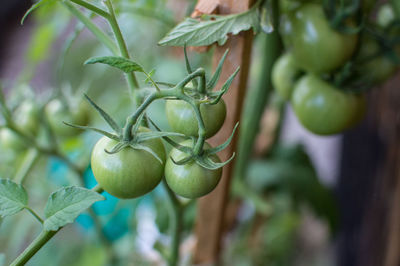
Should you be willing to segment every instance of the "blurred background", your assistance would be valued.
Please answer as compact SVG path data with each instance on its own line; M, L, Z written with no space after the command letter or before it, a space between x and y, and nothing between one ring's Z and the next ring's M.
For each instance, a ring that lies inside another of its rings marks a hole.
M356 266L397 265L390 262L399 259L400 238L399 209L397 198L400 193L399 179L400 151L400 76L398 75L369 93L367 116L359 126L343 134L330 137L320 137L308 132L300 125L289 106L281 113L282 126L279 144L266 156L262 149L270 136L268 125L276 119L275 110L266 110L255 146L254 158L249 167L248 186L264 196L273 209L273 214L263 215L253 202L232 196L232 201L237 203L232 224L227 229L221 256L221 265L327 265ZM20 25L21 18L32 3L27 0L2 0L0 14L0 78L10 104L16 106L25 97L32 94L40 102L55 92L65 91L78 96L86 92L122 124L126 115L133 111L123 78L118 71L102 66L84 66L83 62L92 56L110 53L60 5L49 4L34 12ZM160 187L141 199L119 200L106 193L107 200L95 204L92 209L100 219L95 222L88 213L79 216L76 223L65 228L27 264L34 265L163 265L161 254L170 241L168 230L169 213L165 205L165 191ZM179 81L186 73L182 48L158 47L157 42L183 18L190 15L197 1L191 0L119 0L117 5L120 23L133 57L148 70L155 68L155 79L173 83ZM28 190L32 205L42 210L50 192L61 186L74 184L74 175L63 162L53 158L41 158L25 185ZM29 214L21 213L0 222L0 260L7 266L41 230ZM63 150L72 158L87 161L84 183L89 189L96 184L89 165L90 150L100 136L90 132L85 132L79 136L62 141ZM196 204L191 204L184 218L184 236L182 248L182 265L189 265L196 239L193 230L196 220ZM16 154L3 148L0 154L0 174L4 179L13 176L23 160L24 154ZM264 52L261 37L255 36L249 84L249 91L262 73L261 65ZM205 66L211 71L213 49L203 53L190 51L190 58L194 66ZM165 119L163 102L158 102L150 107L150 116L162 129L169 129ZM102 128L106 127L98 114L91 112L92 125ZM96 18L95 23L102 27L104 22Z

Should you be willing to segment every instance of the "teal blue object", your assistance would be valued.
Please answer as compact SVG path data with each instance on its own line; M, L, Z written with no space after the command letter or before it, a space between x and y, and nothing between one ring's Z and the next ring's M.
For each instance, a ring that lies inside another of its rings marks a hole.
M110 214L114 211L116 206L119 201L119 199L113 196L106 192L101 193L107 199L104 201L100 201L95 203L92 207L95 213L100 216ZM97 183L95 179L92 171L90 167L88 167L84 174L84 182L86 187L88 188L92 188L97 185Z

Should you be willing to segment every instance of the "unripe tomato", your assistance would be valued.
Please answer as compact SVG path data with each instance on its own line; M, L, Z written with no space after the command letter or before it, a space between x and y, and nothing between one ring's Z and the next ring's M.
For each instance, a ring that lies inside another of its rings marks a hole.
M277 59L273 67L272 72L272 83L278 95L282 97L285 100L290 100L295 83L301 73L300 69L296 66L294 60L293 56L289 53L285 53Z
M387 57L383 55L380 55L360 65L358 69L358 72L362 79L369 83L370 85L374 85L379 84L385 81L389 78L395 73L398 68L398 66L394 63ZM379 46L375 40L365 38L361 44L360 50L357 56L361 60L366 58L379 52Z
M214 170L210 170L198 165L195 161L191 161L183 165L178 165L173 162L171 158L177 161L181 160L188 156L188 155L175 148L171 150L171 151L167 160L165 168L165 176L168 186L177 194L186 198L197 198L205 195L211 192L216 187L220 180L222 175L222 168ZM192 144L192 140L181 142L181 145L188 146L188 147ZM221 162L217 155L212 155L212 160L216 162ZM205 149L210 148L209 144L205 142Z
M310 131L316 134L323 135L337 134L353 126L361 120L365 110L365 99L364 95L358 95L344 92L338 89L314 75L308 74L299 80L294 90L291 101L295 113L302 125Z
M2 145L4 148L16 151L20 151L27 147L26 146L22 139L15 133L11 130L7 128L5 128L0 130L0 138Z
M32 137L36 136L39 128L39 108L37 104L32 100L25 100L18 106L14 113L13 118L14 122L19 130ZM15 133L11 130L6 128L0 131L0 139L2 143L3 147L19 151L25 149L26 145L22 139Z
M114 154L105 153L105 149L109 151L117 144L117 141L110 139L106 137L102 137L96 144L93 149L91 157L91 167L96 180L103 189L115 197L128 199L141 196L153 190L160 182L164 172L165 156L165 152L163 144L160 139L153 139L145 141L141 144L150 148L163 162L158 161L152 154L144 150L134 149L129 146ZM141 127L139 131L149 131L149 129Z
M48 103L45 108L45 113L48 120L49 124L52 129L58 136L65 137L70 137L75 136L82 132L82 130L65 125L63 122L65 122L77 125L87 125L89 118L89 114L88 105L85 101L80 103L75 107L70 107L65 104L59 99L54 99Z
M382 27L386 27L396 19L396 15L392 7L389 3L384 3L386 4L381 5L377 13L377 23Z
M281 32L288 50L293 54L296 64L301 68L310 72L320 73L329 72L343 65L352 55L355 50L357 43L357 35L342 34L331 28L321 5L312 3L308 3L303 5L299 8L283 17Z
M191 105L184 101L180 100L166 100L166 113L167 119L172 129L176 132L184 134L188 136L198 136L198 122L194 111ZM224 122L226 115L226 107L225 103L222 98L218 103L213 105L204 103L200 105L200 112L205 126L206 132L206 138L209 138L216 134L222 126Z
M37 134L39 127L39 108L37 104L33 101L31 100L24 100L18 107L15 112L15 121L17 125L20 129L33 136Z

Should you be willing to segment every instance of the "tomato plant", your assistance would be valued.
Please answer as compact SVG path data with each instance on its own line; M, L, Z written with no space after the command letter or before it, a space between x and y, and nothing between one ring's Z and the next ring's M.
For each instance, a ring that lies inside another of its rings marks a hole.
M165 159L165 151L161 140L157 139L145 141L142 145L156 153L161 161L157 160L153 155L144 149L140 150L129 147L129 146L114 154L106 153L111 150L117 143L117 142L104 136L98 141L93 149L91 159L91 164L94 175L101 187L112 195L121 198L133 198L141 196L153 190L160 182L163 174ZM148 129L142 128L141 131L149 131Z
M218 184L221 178L222 172L221 168L213 170L204 168L195 161L188 162L187 164L179 165L175 163L185 158L187 155L183 152L177 149L173 149L170 153L165 166L165 176L168 186L177 194L186 198L197 198L205 195L211 192ZM211 159L216 162L221 162L217 155L213 155ZM188 146L192 145L190 140L180 144L184 146ZM205 142L205 149L212 148L209 144Z
M166 116L171 127L174 131L190 136L198 136L198 122L194 111L192 106L186 102L179 100L168 100L166 103ZM222 126L224 122L226 114L226 106L224 100L220 99L222 100L215 104L200 104L200 111L205 127L206 132L205 137L209 138L216 134Z
M296 115L304 127L316 134L324 135L337 134L355 125L363 116L365 109L365 99L364 95L356 95L351 93L347 93L342 91L312 74L308 74L299 80L294 89L291 102Z
M288 50L292 53L298 66L304 70L316 73L322 73L334 70L343 65L352 55L356 48L358 37L354 34L346 34L340 33L330 27L329 22L325 16L321 5L312 3L308 3L289 13L284 17L281 28L281 32Z

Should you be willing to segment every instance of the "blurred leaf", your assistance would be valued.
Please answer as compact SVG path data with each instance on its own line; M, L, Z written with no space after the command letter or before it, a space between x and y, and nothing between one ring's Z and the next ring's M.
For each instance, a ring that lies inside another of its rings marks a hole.
M84 64L92 64L99 63L106 64L108 65L119 69L126 73L137 72L135 71L141 72L145 72L143 68L137 63L131 60L122 57L112 56L105 56L103 57L96 57L88 59Z
M300 217L298 213L292 212L288 212L276 216L272 216L264 226L262 231L264 236L263 243L262 247L267 247L266 252L266 258L264 256L263 261L265 258L272 265L292 265L290 253L291 254L293 250L293 245L295 241L297 229L300 222Z
M336 204L332 192L320 183L311 161L301 145L296 145L289 147L279 146L272 151L269 157L265 160L254 161L250 164L247 181L249 185L253 190L261 192L276 188L285 190L292 194L297 199L308 204L316 214L326 219L330 225L333 232L337 225L338 214Z
M29 46L27 52L27 58L30 63L34 65L48 58L50 54L55 35L55 28L53 24L49 23L46 23L36 28L34 32Z
M257 8L252 8L245 12L236 14L221 16L213 15L204 17L206 20L200 20L191 18L187 18L170 31L163 39L159 41L159 45L178 46L184 46L185 44L189 46L200 46L209 45L217 41L219 45L223 45L226 41L230 32L235 35L242 31L248 30L252 28L256 34L259 30L259 23L260 25L258 10Z
M45 215L47 219L44 222L44 229L49 231L53 231L58 229L63 226L74 221L79 214L96 202L104 199L105 198L96 192L84 188L71 186L62 188L57 191L52 193L49 198L46 205L45 210Z
M24 209L28 202L28 196L26 190L21 186L8 179L0 179L0 216L4 218L4 217L9 216L15 214Z
M107 263L107 252L104 247L100 246L96 246L92 244L85 246L76 262L71 265L74 266L84 266L88 265L93 266L99 266L106 265Z
M5 254L1 253L0 254L0 266L4 266L5 264Z
M29 14L41 6L43 6L43 5L55 2L55 0L39 0L39 1L32 5L26 12L21 20L21 26L24 22L24 21Z

